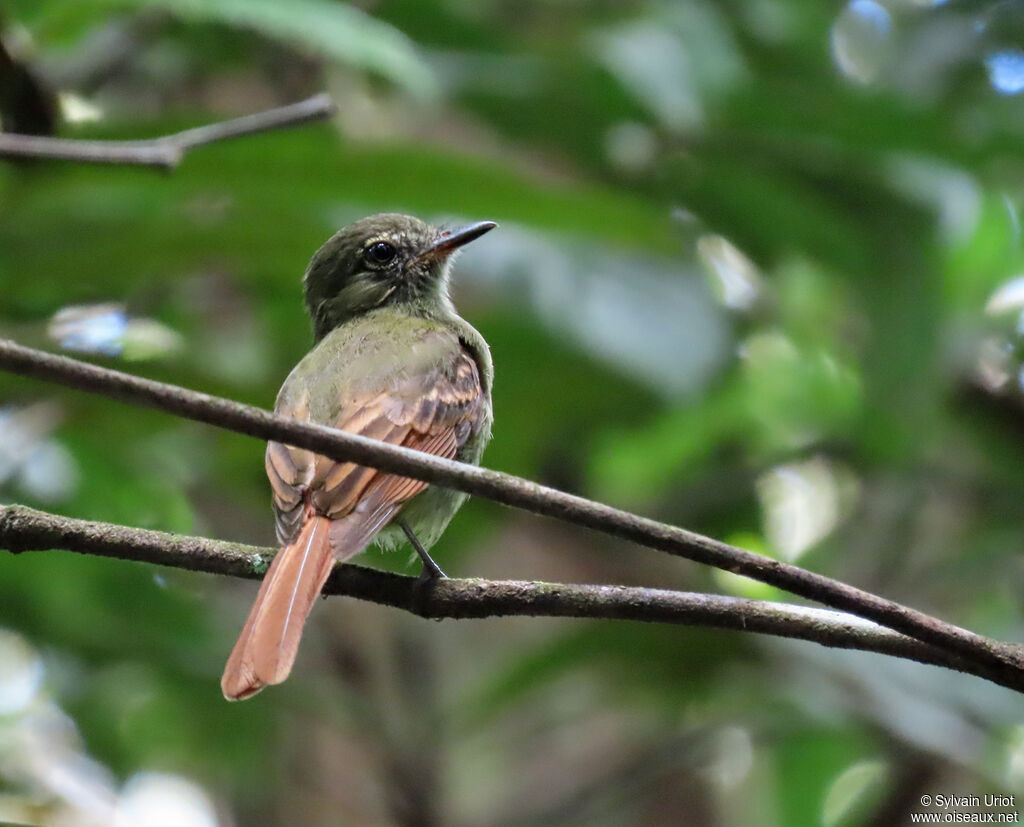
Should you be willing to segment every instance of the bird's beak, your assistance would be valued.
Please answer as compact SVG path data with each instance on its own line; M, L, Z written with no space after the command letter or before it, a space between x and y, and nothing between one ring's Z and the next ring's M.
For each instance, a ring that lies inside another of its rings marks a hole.
M480 221L452 231L445 231L441 233L437 240L419 255L418 259L422 261L436 261L444 259L466 244L476 239L498 226L495 221Z

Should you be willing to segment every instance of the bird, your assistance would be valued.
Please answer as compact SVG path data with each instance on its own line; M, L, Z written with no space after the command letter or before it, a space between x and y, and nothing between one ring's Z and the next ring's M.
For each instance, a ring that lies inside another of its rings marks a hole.
M341 228L314 253L303 278L305 304L312 321L315 344L288 375L276 398L275 413L302 421L320 424L461 462L478 464L491 435L493 366L489 346L481 334L457 313L449 294L450 272L456 252L498 225L484 220L453 230L439 228L412 216L382 212ZM280 549L273 559L222 675L221 689L227 700L243 700L287 678L293 666L305 622L335 562L346 562L373 542L390 549L407 540L422 560L424 582L444 575L428 553L467 496L463 493L321 455L278 442L268 442L265 458Z

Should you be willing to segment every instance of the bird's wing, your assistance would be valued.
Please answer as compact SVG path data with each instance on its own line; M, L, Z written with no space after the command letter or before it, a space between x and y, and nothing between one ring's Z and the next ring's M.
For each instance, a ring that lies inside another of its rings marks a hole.
M266 452L266 469L272 485L278 533L284 547L275 558L265 578L246 623L225 668L221 688L228 699L243 699L259 691L263 686L284 681L292 667L306 619L336 560L343 561L359 553L408 500L427 487L427 483L316 455L311 452L271 442ZM360 393L345 401L337 428L451 459L485 417L485 398L475 360L461 347L451 357L419 375L405 375L385 390ZM293 410L278 410L308 420L308 396Z
M485 414L485 397L476 362L461 346L429 370L392 380L387 388L361 391L342 401L341 414L334 426L338 429L451 459L481 423ZM302 528L307 502L319 513L337 521L354 512L364 515L363 523L373 536L394 514L400 506L424 489L427 483L382 472L350 462L341 462L271 441L266 452L266 470L272 486L278 536L283 544L291 542ZM292 408L278 411L298 419L309 419L308 401L302 397ZM335 553L342 560L362 549L335 548Z

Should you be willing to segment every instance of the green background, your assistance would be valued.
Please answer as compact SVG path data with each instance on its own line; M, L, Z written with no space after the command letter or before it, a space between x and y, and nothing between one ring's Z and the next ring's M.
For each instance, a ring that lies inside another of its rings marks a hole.
M495 435L484 463L788 560L996 637L1021 639L1024 412L1021 387L1024 32L1017 3L855 0L851 3L384 0L355 7L325 0L0 0L0 35L8 53L37 78L28 91L0 70L0 126L14 130L33 98L56 99L58 135L117 139L149 137L330 92L339 109L331 121L194 149L175 172L43 162L0 162L0 335L56 351L88 336L85 359L265 407L311 341L299 283L310 254L341 224L375 211L402 210L436 222L495 219L502 227L468 248L455 268L455 303L491 343L496 366ZM1024 793L1024 704L1010 691L934 668L751 635L612 622L523 618L433 623L358 601L331 599L317 606L291 680L243 705L222 702L217 678L256 588L253 583L69 554L0 555L0 820L105 824L158 787L173 798L182 824L857 825L906 823L924 794ZM249 438L0 374L0 499L92 519L270 545L274 533L260 445ZM467 576L642 585L787 599L770 588L483 501L469 501L434 551L447 572ZM360 562L414 573L407 557L369 551Z

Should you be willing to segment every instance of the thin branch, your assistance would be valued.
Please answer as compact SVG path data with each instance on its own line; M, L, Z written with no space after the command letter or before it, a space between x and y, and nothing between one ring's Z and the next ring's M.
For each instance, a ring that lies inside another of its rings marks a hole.
M337 566L324 589L325 594L344 595L409 611L426 618L481 618L517 615L632 620L743 631L812 641L828 647L869 651L961 671L1024 692L1024 674L980 665L873 623L842 612L726 596L635 587L448 578L425 587L415 578L349 564ZM0 506L0 547L15 553L55 549L170 566L181 569L256 579L264 575L275 549L75 519L16 505Z
M7 340L0 340L0 369L162 411L262 439L279 441L343 461L348 461L459 490L522 509L586 527L648 547L758 580L826 605L863 617L976 663L1006 671L1006 680L1020 680L1024 672L1024 659L1020 647L991 639L819 574L691 532L557 490L518 477L449 460L321 426L280 417L265 410L22 346Z
M154 166L170 170L175 168L190 149L207 144L327 118L333 113L334 107L328 95L320 94L303 101L226 121L207 125L153 139L126 141L80 140L8 133L0 133L0 158L38 158L100 164Z

